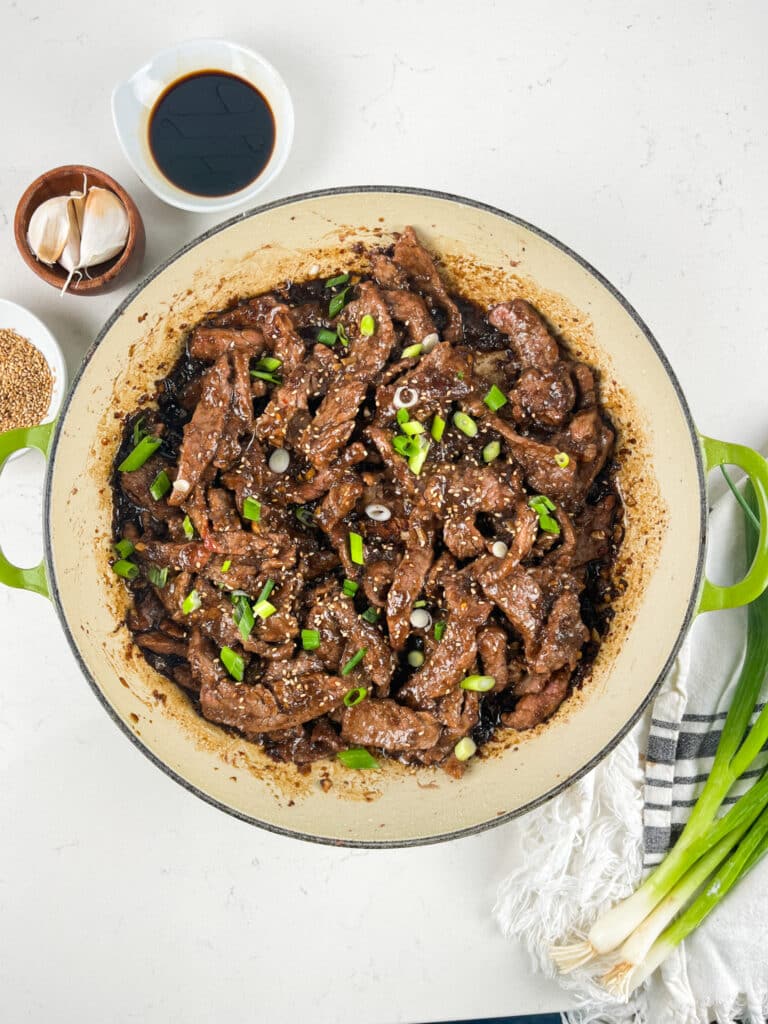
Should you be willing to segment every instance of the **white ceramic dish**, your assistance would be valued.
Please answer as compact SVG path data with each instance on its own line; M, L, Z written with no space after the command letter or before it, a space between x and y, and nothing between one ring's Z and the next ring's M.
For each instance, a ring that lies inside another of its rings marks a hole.
M125 81L115 87L112 94L112 112L115 129L125 155L144 184L166 203L191 212L216 212L226 210L251 200L276 178L286 161L293 141L294 122L293 105L286 84L273 66L256 52L224 40L203 39L187 41L160 52ZM261 174L246 187L234 193L215 197L194 195L175 186L160 171L151 152L148 139L149 117L156 101L168 86L183 76L206 70L217 70L231 73L247 81L260 91L271 107L275 122L275 141L271 157Z
M8 300L0 299L0 328L10 329L29 340L43 355L51 370L53 377L53 389L48 409L42 422L47 423L52 422L58 414L66 391L67 379L66 367L60 346L48 328L26 308ZM9 458L17 457L23 453L19 452Z

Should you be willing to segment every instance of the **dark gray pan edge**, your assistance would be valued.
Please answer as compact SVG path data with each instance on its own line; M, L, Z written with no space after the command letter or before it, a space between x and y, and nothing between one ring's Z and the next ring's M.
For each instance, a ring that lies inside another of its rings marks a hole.
M152 270L118 307L105 324L86 354L62 405L48 457L43 506L44 553L51 596L71 649L89 685L109 715L127 737L151 762L188 791L213 806L243 821L280 835L326 845L350 848L393 848L421 846L474 835L509 821L543 804L589 772L622 740L650 702L673 663L685 635L695 615L704 570L707 518L706 484L699 437L682 389L668 360L649 328L622 294L590 264L567 246L546 232L522 219L479 201L433 190L400 186L349 186L306 192L269 203L238 214L194 239ZM670 379L688 427L692 446L696 457L700 507L700 530L697 566L682 626L661 672L639 705L610 741L584 766L543 795L516 809L470 827L436 835L393 841L365 841L319 836L279 827L247 815L211 797L174 771L149 750L117 714L84 663L64 613L53 565L49 527L52 472L62 426L79 383L96 349L118 319L148 283L184 254L201 242L239 222L269 210L298 203L308 199L356 193L401 193L438 199L482 210L531 231L570 257L595 278L621 305L645 336Z

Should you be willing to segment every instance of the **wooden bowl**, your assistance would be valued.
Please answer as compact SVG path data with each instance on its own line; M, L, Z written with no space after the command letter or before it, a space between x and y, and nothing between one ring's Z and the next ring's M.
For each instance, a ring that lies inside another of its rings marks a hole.
M67 290L73 294L92 294L107 291L116 286L116 279L130 266L137 272L143 258L145 238L144 225L137 206L125 190L110 176L92 167L81 165L66 165L50 170L33 181L21 197L15 213L14 231L17 247L24 261L35 274L50 285L62 290L67 278L67 272L58 264L49 266L35 258L27 240L29 223L33 213L46 199L67 194L74 190L82 191L84 174L89 187L94 185L111 190L120 198L128 214L129 230L126 244L122 252L108 261L90 268L79 280L74 276Z

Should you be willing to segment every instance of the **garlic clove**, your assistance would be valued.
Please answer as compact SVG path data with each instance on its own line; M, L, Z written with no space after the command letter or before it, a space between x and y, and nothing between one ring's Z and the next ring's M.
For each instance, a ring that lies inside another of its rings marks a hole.
M128 238L129 224L127 212L121 200L111 191L93 185L88 191L82 216L82 223L78 269L87 268L105 262L120 253L125 246Z
M35 210L30 219L27 235L27 240L31 250L36 258L50 266L58 260L66 246L70 230L70 223L68 211L70 200L68 196L49 198Z
M80 259L80 229L78 221L77 206L78 199L71 199L67 206L67 211L69 227L67 240L58 260L62 267L69 272L74 271L78 266Z

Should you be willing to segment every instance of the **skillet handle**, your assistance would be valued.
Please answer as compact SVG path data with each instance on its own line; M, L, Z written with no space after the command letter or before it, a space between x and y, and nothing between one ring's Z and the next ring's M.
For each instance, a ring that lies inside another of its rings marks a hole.
M768 585L768 462L758 451L742 445L717 440L701 435L700 439L702 447L706 472L723 465L735 465L747 472L753 486L759 512L760 526L759 538L753 562L742 580L729 586L719 586L705 578L698 608L698 612L735 608L748 604L761 595Z
M53 422L30 428L19 428L0 434L0 473L8 458L15 452L28 448L37 448L47 457L55 426ZM49 592L44 561L34 567L25 569L15 566L8 560L0 548L0 584L30 591L49 597Z

